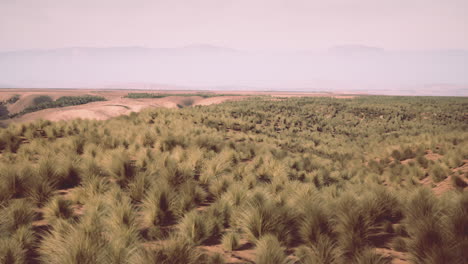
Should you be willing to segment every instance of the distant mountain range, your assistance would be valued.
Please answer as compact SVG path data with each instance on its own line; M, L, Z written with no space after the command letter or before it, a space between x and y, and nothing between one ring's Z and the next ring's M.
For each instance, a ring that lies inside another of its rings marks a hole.
M215 87L249 88L267 90L290 90L371 91L396 93L411 90L412 94L468 95L468 50L393 51L374 47L351 45L337 46L324 51L261 52L239 50L209 45L193 45L176 48L113 47L109 48L88 48L78 47L48 50L26 50L0 53L0 86L29 87L98 87L121 86L127 84L165 84L169 87L194 87L198 89L211 89Z

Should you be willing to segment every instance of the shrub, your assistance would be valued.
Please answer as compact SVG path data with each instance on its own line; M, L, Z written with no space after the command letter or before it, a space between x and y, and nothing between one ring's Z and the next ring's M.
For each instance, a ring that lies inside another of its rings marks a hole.
M50 96L42 95L41 96L35 97L33 100L33 104L36 105L42 104L45 103L51 102L53 101L51 97Z
M19 100L21 96L17 94L15 95L14 95L8 99L6 101L7 104L13 104Z

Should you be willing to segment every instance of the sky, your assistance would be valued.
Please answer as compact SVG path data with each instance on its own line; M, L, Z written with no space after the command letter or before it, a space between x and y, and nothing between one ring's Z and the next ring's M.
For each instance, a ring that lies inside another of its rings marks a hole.
M0 0L0 51L28 49L51 49L69 47L107 47L138 46L154 48L175 47L197 44L208 44L248 50L295 50L326 49L335 45L355 44L380 47L395 50L468 49L468 0L246 0Z

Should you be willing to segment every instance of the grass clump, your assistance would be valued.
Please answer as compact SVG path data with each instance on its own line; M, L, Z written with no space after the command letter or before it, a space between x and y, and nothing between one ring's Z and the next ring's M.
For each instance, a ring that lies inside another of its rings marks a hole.
M411 256L412 261L419 263L461 263L461 257L459 248L460 242L456 235L457 231L450 227L451 223L446 220L447 215L441 207L441 203L437 201L433 194L428 189L421 189L411 196L406 213L405 226L409 236L406 242L407 249ZM466 216L466 210L463 210L455 215L461 216L462 215ZM457 219L455 216L449 219Z
M449 171L447 168L440 164L438 164L436 163L429 168L430 172L430 175L433 181L437 183L442 181L448 177Z
M224 234L222 238L222 244L224 249L228 251L232 251L236 250L239 246L239 239L240 241L239 235L235 232L228 232Z
M293 229L296 225L295 219L297 219L294 211L290 210L287 206L275 204L272 200L271 202L268 197L261 193L258 193L252 197L251 200L245 208L240 211L238 219L238 224L251 242L255 243L263 236L269 234L275 235L277 237L282 241L288 241L292 240Z
M270 263L287 264L287 257L284 252L284 248L283 248L278 240L274 235L269 234L262 237L258 242L256 248L256 263L261 264L272 264Z
M208 218L206 214L202 212L192 211L185 215L178 225L179 234L181 238L194 245L200 245L202 244L211 238L216 237L219 233L215 231L215 225L212 220Z
M71 201L63 199L64 198L56 198L47 204L43 209L43 217L48 223L52 223L58 220L58 219L67 220L73 220L74 214Z
M186 241L175 238L171 238L170 240L152 250L146 250L144 254L140 256L134 257L134 263L175 264L200 264L206 263L207 258L202 252Z

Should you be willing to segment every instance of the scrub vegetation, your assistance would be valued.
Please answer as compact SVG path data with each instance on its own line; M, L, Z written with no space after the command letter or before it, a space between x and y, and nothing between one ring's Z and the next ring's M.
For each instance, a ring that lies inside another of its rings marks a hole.
M135 99L144 98L162 98L172 96L181 96L185 97L198 96L203 98L207 98L223 96L237 96L234 94L228 94L208 93L129 93L124 97L129 98Z
M107 120L38 121L25 124L12 124L0 132L0 263L305 263L389 263L397 255L403 255L406 263L463 263L468 257L468 194L466 190L468 149L467 98L361 96L353 99L316 98L292 98L273 101L269 98L256 98L208 106L187 107L180 109L151 109ZM252 258L244 252L254 252Z
M16 103L20 98L20 95L16 94L5 100L4 101L0 101L0 120L4 120L9 118L9 112L7 106L8 105Z
M51 97L47 96L41 96L34 98L33 105L27 107L20 112L8 115L11 119L28 113L34 112L45 109L52 108L57 108L84 104L99 101L103 101L107 100L103 97L100 96L86 95L83 96L63 96L54 101L53 101Z

